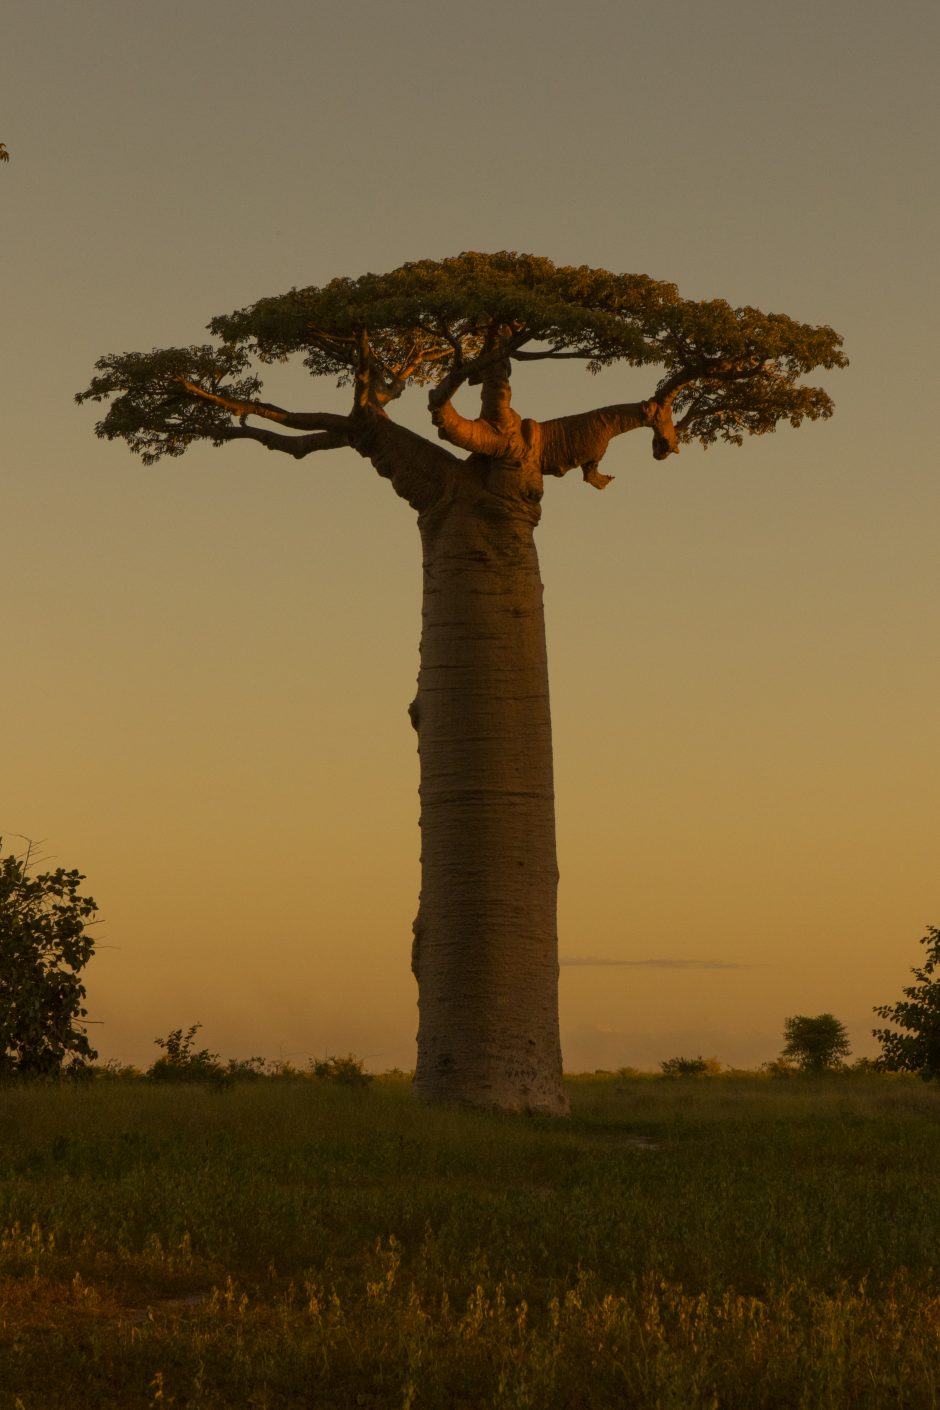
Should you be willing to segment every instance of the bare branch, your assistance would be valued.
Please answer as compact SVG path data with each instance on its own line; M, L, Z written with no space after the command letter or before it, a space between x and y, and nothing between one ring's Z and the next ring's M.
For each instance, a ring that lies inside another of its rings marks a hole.
M557 349L552 349L542 352L531 352L517 351L512 353L513 360L520 361L552 360L571 359L590 360L591 354L587 352L573 351L565 351Z
M510 410L509 373L511 355L532 336L523 328L506 337L504 325L493 324L489 330L483 352L475 358L451 367L450 371L430 392L428 402L432 421L438 429L438 435L459 448L478 454L497 457L506 454L508 435L519 426L519 417ZM452 396L464 382L482 385L482 417L471 420L460 415L452 405Z
M462 339L451 330L449 326L443 319L438 319L437 324L438 332L451 347L454 355L453 366L460 367L463 363L464 359Z
M265 428L251 427L242 422L238 425L220 429L219 436L223 440L250 439L258 442L270 450L281 451L299 460L316 451L340 448L350 444L348 436L338 432L319 432L298 436L289 436Z
M396 492L420 513L432 507L438 500L461 463L453 454L416 433L394 422L383 413L373 411L357 416L349 442L359 454L368 459L381 476L390 480Z
M349 421L347 417L331 413L294 413L267 402L235 400L207 390L179 374L174 380L194 396L221 407L232 415L241 418L252 416L274 421L290 429L344 431L348 429Z
M476 454L492 457L499 457L505 450L506 436L493 428L488 421L481 419L471 420L459 415L448 398L440 405L431 407L431 420L438 430L439 437L458 448Z
M575 467L581 467L586 482L600 489L605 487L612 477L600 474L598 467L612 438L625 432L651 425L651 402L641 402L603 407L592 411L539 423L540 464L543 475L562 476Z

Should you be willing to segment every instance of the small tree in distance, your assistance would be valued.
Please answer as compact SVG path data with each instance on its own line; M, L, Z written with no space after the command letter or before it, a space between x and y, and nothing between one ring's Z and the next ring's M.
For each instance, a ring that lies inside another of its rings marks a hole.
M88 931L98 908L93 898L79 894L83 873L63 869L32 875L32 842L21 857L11 853L0 861L0 1075L54 1076L64 1068L77 1072L97 1057L80 1022L86 1015L84 986L79 976L94 952L94 942Z
M850 1052L850 1043L844 1025L830 1013L823 1013L813 1017L798 1015L786 1019L784 1027L785 1044L780 1057L793 1060L802 1071L817 1073L831 1071L840 1067Z
M931 925L920 942L928 949L924 967L911 967L917 983L903 989L904 999L892 1005L875 1006L874 1012L903 1031L881 1028L872 1031L883 1047L877 1065L881 1070L915 1072L926 1081L940 1078L940 928Z

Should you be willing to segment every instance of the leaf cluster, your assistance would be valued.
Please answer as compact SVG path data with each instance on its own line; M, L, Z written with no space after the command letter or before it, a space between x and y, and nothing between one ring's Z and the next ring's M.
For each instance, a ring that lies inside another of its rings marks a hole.
M162 455L179 456L196 440L208 440L216 446L224 442L231 425L230 415L218 406L192 396L182 385L182 378L199 384L207 390L236 401L255 398L262 384L255 375L245 375L252 359L246 350L228 343L219 347L207 345L157 349L148 354L134 353L108 355L96 361L97 373L86 390L76 395L76 402L112 400L105 417L96 424L96 435L107 440L124 439L132 451L140 455L146 465L154 464Z
M79 871L62 869L32 875L29 850L24 856L9 855L0 859L0 1074L45 1076L57 1074L67 1061L79 1066L97 1056L79 1023L87 1014L83 1004L85 989L79 974L94 953L94 941L87 931L97 912L95 900L78 892L84 877Z
M917 1073L926 1081L940 1078L940 927L930 926L920 943L926 947L927 957L921 967L911 967L916 983L903 989L904 998L894 1004L875 1006L874 1013L897 1027L873 1029L873 1034L883 1046L877 1065L886 1071L903 1071Z
M660 1067L663 1076L671 1078L694 1076L705 1076L709 1071L709 1061L700 1056L686 1057L677 1056L661 1062Z
M300 351L311 372L337 374L342 382L348 379L357 332L367 328L373 350L387 367L415 363L409 379L421 386L439 375L441 361L455 356L466 361L478 354L490 329L504 327L553 348L601 364L621 356L636 364L657 361L657 349L650 336L657 326L659 312L676 297L675 287L643 276L611 274L591 269L557 267L546 258L505 252L490 255L471 252L438 262L427 260L407 263L387 274L335 279L322 288L312 286L265 299L209 324L211 332L228 342L251 345L262 361L273 361Z

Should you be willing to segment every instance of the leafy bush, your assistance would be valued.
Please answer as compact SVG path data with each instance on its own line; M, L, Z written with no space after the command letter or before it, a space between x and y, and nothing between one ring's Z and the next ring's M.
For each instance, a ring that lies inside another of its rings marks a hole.
M783 1057L761 1064L757 1070L761 1073L775 1079L786 1079L795 1075L798 1070L795 1064L789 1058Z
M714 1059L707 1060L700 1056L693 1057L675 1057L661 1062L660 1066L663 1075L670 1078L706 1075L710 1070L710 1064L716 1064Z
M311 1061L310 1068L315 1078L353 1087L365 1088L372 1082L372 1076L364 1071L362 1060L351 1054L343 1056L329 1056L323 1059L315 1059Z
M146 1075L155 1082L207 1082L224 1083L227 1079L227 1070L220 1062L218 1054L210 1053L208 1049L194 1051L193 1042L196 1034L202 1025L196 1022L184 1034L182 1028L175 1029L164 1039L159 1037L154 1040L155 1044L164 1050L164 1056L154 1062Z
M145 1075L141 1070L132 1065L122 1063L119 1059L111 1058L103 1065L97 1065L91 1069L91 1074L96 1081L130 1081L142 1079Z
M84 874L59 868L52 872L31 875L31 843L21 857L12 854L0 859L0 1075L47 1077L84 1068L97 1057L80 1022L87 1012L83 1005L85 989L79 975L94 953L94 943L88 932L97 908L93 898L78 894Z
M228 1059L225 1069L225 1076L232 1081L255 1081L271 1075L267 1061L258 1055L243 1059Z
M920 942L928 951L923 967L911 967L917 983L903 989L904 999L892 1005L877 1006L873 1011L880 1017L896 1025L901 1032L890 1029L874 1029L873 1034L882 1044L882 1053L877 1061L879 1068L886 1071L918 1073L925 1081L940 1079L940 928L931 926Z

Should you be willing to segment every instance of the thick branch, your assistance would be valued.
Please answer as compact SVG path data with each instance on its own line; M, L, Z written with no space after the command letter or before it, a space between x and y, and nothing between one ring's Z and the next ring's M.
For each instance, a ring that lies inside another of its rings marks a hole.
M440 406L431 408L431 418L438 431L439 437L459 449L489 457L499 457L505 450L506 437L482 419L471 420L460 415L448 399Z
M604 488L612 477L600 474L598 466L612 437L628 431L652 425L651 410L654 404L649 402L607 406L588 412L540 423L540 466L543 474L562 476L574 467L580 467L587 482L600 489Z
M300 436L289 436L264 428L251 427L243 424L219 429L219 438L225 440L250 439L258 442L270 450L280 451L299 459L316 451L340 448L351 444L347 434L336 432L318 432Z
M289 429L310 430L348 431L350 418L331 413L292 413L272 404L255 401L239 401L208 391L180 375L175 380L194 396L219 406L238 418L253 416L275 421Z
M533 352L517 351L512 354L513 360L522 361L547 360L576 359L584 361L590 360L591 354L580 351L568 351L557 349L549 349L542 352Z
M507 453L507 437L518 429L519 418L510 408L509 374L512 356L531 335L524 329L512 333L501 328L491 332L482 353L471 361L453 363L448 373L429 394L428 402L433 424L438 428L438 435L460 449L490 457L498 457ZM473 420L463 417L452 405L453 394L465 382L482 384L481 406L482 416Z
M396 492L420 513L432 508L447 487L449 481L462 462L454 455L418 434L394 422L382 412L367 412L356 417L349 442L364 458L368 459L381 476L390 480Z
M390 401L398 398L405 389L405 380L393 370L388 368L373 351L367 327L357 329L356 337L354 414L369 410L380 410Z

